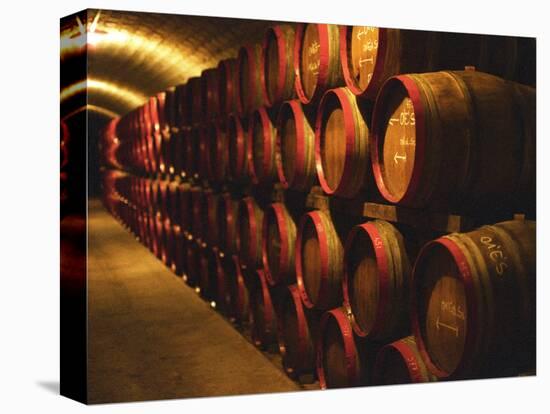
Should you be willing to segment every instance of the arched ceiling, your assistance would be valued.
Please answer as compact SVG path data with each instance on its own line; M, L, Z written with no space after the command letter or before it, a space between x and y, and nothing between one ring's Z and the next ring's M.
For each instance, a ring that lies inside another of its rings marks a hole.
M83 105L88 105L88 110L121 115L140 105L148 97L171 86L186 82L188 78L200 75L203 70L217 65L220 60L236 56L241 45L262 41L265 30L276 22L265 21L105 10L87 10L61 20L61 109L62 118L83 109ZM74 73L87 73L87 78ZM89 57L86 63L86 49Z

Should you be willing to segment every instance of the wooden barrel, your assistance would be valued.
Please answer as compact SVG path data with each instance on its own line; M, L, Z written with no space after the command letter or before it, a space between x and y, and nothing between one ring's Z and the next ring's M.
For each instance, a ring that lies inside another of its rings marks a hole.
M387 341L406 336L410 331L409 317L410 299L410 280L411 267L405 245L405 240L399 231L390 223L379 220L375 220L354 227L347 237L345 245L343 291L344 301L350 308L352 315L352 326L355 333L361 337L367 337L374 340Z
M157 251L159 250L158 239L156 229L156 215L149 213L147 215L147 224L148 238L149 242L148 247L153 254L158 257Z
M151 207L151 211L155 213L160 213L161 209L162 200L161 195L161 191L160 180L153 180L151 183L151 194L152 200Z
M165 93L165 97L164 120L167 128L170 133L173 133L180 129L176 122L176 113L177 107L175 90L177 88L173 86L166 89Z
M189 286L194 287L198 286L200 279L200 258L202 249L201 244L190 235L188 235L186 244L185 259L186 266L184 276L183 274L183 279Z
M190 96L188 90L190 88L187 83L183 84L180 84L175 87L175 123L177 127L181 129L192 125L191 115L192 105L190 105L187 99Z
M243 264L252 269L262 268L262 235L263 211L259 206L253 197L244 197L239 203L238 210L238 224L239 256Z
M206 135L208 171L208 179L214 183L222 183L227 179L227 175L229 156L227 149L227 143L226 134L222 124L219 121L213 120L206 126Z
M249 291L244 278L240 260L236 255L233 255L227 263L226 270L226 276L228 280L230 301L231 303L231 316L238 325L248 325L250 316L249 299Z
M201 297L210 302L214 302L217 300L218 276L218 248L207 248L201 249L201 254L199 259L200 275L199 285Z
M196 158L199 153L199 141L200 137L199 132L196 127L181 130L183 143L182 166L182 176L185 178L195 178L196 172L198 169Z
M228 264L227 262L231 260L231 256L227 256L223 251L219 250L216 259L216 273L217 277L216 284L216 309L228 318L232 318L230 287L227 268Z
M217 68L219 79L218 85L219 105L219 113L221 118L224 118L231 114L234 114L238 112L237 101L237 59L233 58L221 60Z
M176 206L177 210L174 215L180 215L180 224L184 232L188 232L191 231L193 221L192 212L192 195L191 186L189 183L185 183L181 182L178 187L179 201L179 206Z
M340 40L338 26L329 24L299 24L296 29L294 54L295 88L298 97L302 103L307 104L320 99L324 92L328 89L344 85L344 80L341 68L339 45Z
M172 230L174 241L174 249L172 252L173 262L172 260L173 268L173 272L178 276L183 276L186 268L185 258L186 258L185 251L186 253L186 243L187 239L180 225L174 225Z
M201 218L202 222L201 226L202 232L202 239L211 247L218 246L219 238L219 228L217 220L218 219L217 210L219 203L219 194L209 190L205 190L203 193L201 211Z
M436 377L428 371L422 359L413 336L409 336L391 343L381 348L377 355L373 369L373 385L380 385L403 384L416 383L424 383L437 381Z
M441 70L461 70L466 66L476 66L479 70L524 83L531 83L534 79L534 39L499 36L380 28L367 26L340 26L340 50L343 74L347 85L353 93L367 99L374 100L380 88L387 79L398 74L429 72Z
M159 183L160 199L160 203L159 210L163 218L164 218L168 217L169 205L169 186L170 182L167 180L161 180Z
M317 346L317 373L321 389L333 388L352 387L361 385L362 373L361 375L362 363L355 341L350 321L345 311L341 308L336 308L325 313L321 319L320 336Z
M297 284L305 306L309 308L315 308L323 310L330 309L341 305L343 300L342 293L343 265L343 248L330 217L324 211L313 211L303 215L300 221L296 245L296 272Z
M241 182L247 179L248 160L247 159L247 135L246 130L240 117L236 114L232 114L227 118L226 133L228 143L229 159L228 165L230 177L234 181Z
M272 286L283 283L288 285L295 282L295 258L296 226L284 203L273 203L264 211L262 234L262 262L266 280Z
M156 240L156 248L155 255L159 260L164 261L166 254L166 241L164 225L164 221L160 213L156 213L154 220Z
M171 168L170 173L174 176L179 176L184 177L184 165L185 143L184 141L185 133L179 129L171 134L170 142L170 146L169 150L171 154L170 160L171 162Z
M172 225L181 225L180 202L181 201L179 192L180 190L180 185L175 181L171 181L168 185L168 203L167 214L169 218Z
M430 372L440 378L473 378L509 375L515 375L523 370L534 366L535 356L535 326L536 302L535 289L536 275L535 222L515 220L482 227L471 232L444 236L425 245L417 258L413 272L414 313L412 320L414 335L423 359Z
M307 310L302 303L299 291L296 285L285 287L277 309L279 350L282 357L283 366L286 372L290 377L295 378L314 373L316 365L316 349L315 344L317 332L312 323L312 319Z
M200 124L202 115L202 98L201 77L192 77L187 82L187 86L185 90L186 94L185 100L185 104L189 109L189 116L191 125L196 125Z
M290 188L302 191L308 191L316 181L315 158L314 147L315 149L315 136L309 114L307 116L299 100L292 100L283 103L278 113L276 124L276 162L278 177L284 188Z
M201 86L202 122L206 122L216 118L219 116L219 110L220 106L219 101L219 76L217 68L211 68L203 71L201 75Z
M370 164L369 143L369 129L366 121L370 118L370 107L359 102L355 96L346 88L336 88L326 92L320 102L317 114L315 132L315 155L317 174L321 186L324 192L328 194L349 198L355 197L361 189L368 188L372 175Z
M265 107L261 107L253 112L250 119L250 123L248 131L248 149L249 153L248 157L251 161L249 167L249 171L254 184L267 184L277 180L277 173L275 159L275 152L276 132L271 118Z
M238 53L237 98L238 111L241 116L246 116L256 109L263 105L261 67L261 62L262 48L260 44L242 46Z
M508 82L491 75L474 71L458 71L395 76L386 82L378 95L373 114L371 142L373 170L377 185L383 197L390 202L415 207L454 207L464 212L491 209L496 205L508 206L514 203L513 195L529 182L534 182L534 125L535 89ZM534 204L534 194L522 203L525 208Z
M203 199L204 195L204 191L201 187L195 186L190 189L191 195L191 215L192 219L191 224L191 233L195 239L201 239L203 234L203 228L202 209L204 204Z
M218 238L219 246L222 252L233 254L238 252L238 201L232 197L230 193L222 193L218 199L217 215L218 231Z
M481 44L479 59L476 66L477 70L493 74L500 77L535 87L536 83L536 38L505 36L485 35Z
M252 340L257 347L267 350L271 349L272 345L277 344L277 322L274 305L272 300L270 291L263 270L259 269L251 273L254 280L253 287L250 292L251 330Z
M176 240L174 232L174 227L168 218L164 221L166 240L166 257L164 263L173 273L175 269L176 255Z
M295 93L294 83L295 85L294 58L295 30L293 26L284 24L271 27L266 32L264 39L262 50L261 68L263 100L267 106L274 106L294 97Z

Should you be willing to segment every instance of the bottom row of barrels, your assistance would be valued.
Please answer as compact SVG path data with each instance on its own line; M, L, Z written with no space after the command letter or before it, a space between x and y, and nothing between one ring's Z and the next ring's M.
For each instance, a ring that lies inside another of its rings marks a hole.
M252 342L263 351L280 351L284 370L293 379L308 383L318 379L321 388L333 388L380 384L393 384L436 381L436 377L430 374L423 363L413 337L409 336L388 344L370 343L354 336L347 310L343 308L336 308L325 313L304 307L297 285L271 287L267 282L264 272L260 269L247 269L236 255L226 256L216 248L203 247L200 243L190 238L181 237L179 241L187 246L176 250L182 257L168 255L163 261L177 272L181 267L183 280L194 289L207 301L238 327L249 328Z
M319 302L322 295L314 295L301 285L309 279L300 274L296 284L273 283L268 274L238 257L206 244L159 214L140 213L128 203L114 203L110 210L162 261L238 327L250 328L253 342L266 351L278 349L282 355L284 368L289 376L305 382L305 377L318 378L321 388L345 387L362 385L434 381L438 379L480 378L516 375L535 366L535 222L516 220L483 227L468 233L447 235L425 244L415 260L411 280L398 270L409 266L401 255L404 251L399 234L390 223L376 221L356 226L349 234L349 239L360 251L347 249L344 290L344 300L327 300L328 307L309 306L307 299L313 297ZM308 254L308 246L316 241L314 232L308 231L308 217L316 226L324 223L314 219L323 214L309 212L303 218L296 245L301 246L300 239L306 240L296 259L297 269L311 267L318 254ZM304 274L310 277L323 269L314 265L315 269ZM341 286L337 283L327 289L315 289L333 292ZM385 328L402 325L384 336ZM330 250L330 237L326 237L325 249ZM379 287L366 289L374 281Z

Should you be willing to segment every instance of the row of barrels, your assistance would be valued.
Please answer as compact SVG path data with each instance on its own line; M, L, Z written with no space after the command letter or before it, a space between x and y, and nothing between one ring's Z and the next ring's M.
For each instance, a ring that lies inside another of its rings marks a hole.
M373 100L384 82L391 77L399 74L461 69L467 66L477 66L479 70L522 83L535 85L535 39L515 37L391 29L362 26L342 26L327 24L283 24L273 26L266 31L262 42L242 46L236 57L220 61L217 67L205 69L200 76L191 78L185 83L168 89L163 100L164 113L160 114L170 125L179 128L197 125L209 120L235 114L246 117L261 106L273 107L294 98L305 104L318 101L326 90L346 85L354 95Z
M534 89L484 73L469 70L463 71L400 75L390 78L382 87L374 104L358 99L349 88L338 88L325 91L315 113L297 100L285 101L277 110L264 107L257 108L246 120L232 114L223 122L215 121L164 137L158 141L150 138L149 145L133 146L138 152L133 158L142 160L153 172L157 164L162 172L168 171L176 176L204 178L214 185L233 181L238 183L271 184L279 182L286 188L307 192L314 185L319 184L326 194L349 198L361 196L415 208L427 208L472 213L489 210L495 205L505 205L515 211L531 213L535 210L535 103L536 97Z
M179 205L179 209L193 212L188 229L182 229L168 200L160 197L139 201L148 186L161 188L162 184L113 172L108 187L121 196L118 215L156 255L200 290L205 298L233 311L232 317L244 324L252 317L255 337L278 338L282 345L285 368L292 375L316 372L322 387L363 385L408 372L416 365L416 380L471 378L512 375L535 365L535 222L516 220L483 227L469 233L445 235L416 247L406 228L378 220L357 224L347 232L328 211L291 212L280 202L261 207L251 196L237 200L227 193L217 194L209 190L187 188L187 183L177 183L182 193L190 193L190 206ZM220 294L227 273L233 281L233 294ZM225 232L233 244L226 246L218 235ZM231 215L219 213L230 199ZM389 366L375 375L374 366ZM277 323L279 335L275 335L273 326Z

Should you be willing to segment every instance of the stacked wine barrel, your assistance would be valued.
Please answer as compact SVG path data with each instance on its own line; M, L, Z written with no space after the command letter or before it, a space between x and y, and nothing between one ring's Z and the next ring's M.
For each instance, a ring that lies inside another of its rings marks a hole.
M141 107L111 122L103 135L104 201L109 211L178 276L243 332L250 332L251 341L265 352L280 352L284 371L299 382L316 381L321 388L345 387L517 375L535 367L535 114L534 39L319 24L282 24L269 29L260 43L243 45L238 54L180 85L151 97ZM450 235L438 229L401 221L400 211L425 214L462 215L477 225ZM367 202L395 206L397 214L384 220L334 206L361 205ZM308 202L312 194L323 194L327 202L322 209Z

